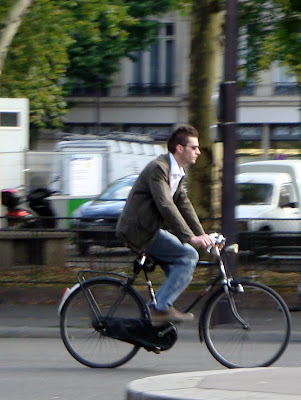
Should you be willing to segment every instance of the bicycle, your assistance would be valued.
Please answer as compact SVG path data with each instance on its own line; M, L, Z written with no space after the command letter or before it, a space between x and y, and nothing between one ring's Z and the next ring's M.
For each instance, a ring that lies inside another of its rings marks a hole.
M157 353L171 348L177 339L177 329L170 321L160 326L153 326L149 308L139 292L133 286L139 274L143 270L151 301L156 302L153 286L149 276L157 264L143 253L134 263L134 270L131 276L120 273L105 271L100 275L85 279L86 273L99 274L100 271L88 270L78 271L78 283L66 291L59 308L61 337L69 353L80 363L93 368L113 368L124 364L134 357L141 347ZM263 367L271 365L283 354L289 341L291 329L290 313L283 299L271 287L252 281L252 277L232 279L227 255L239 252L236 244L226 247L220 252L218 245L224 238L220 235L211 251L215 254L216 262L198 261L201 265L210 263L218 266L219 273L183 312L188 312L206 296L207 298L202 307L198 325L200 341L205 343L209 351L216 360L228 368ZM253 303L260 302L261 316Z

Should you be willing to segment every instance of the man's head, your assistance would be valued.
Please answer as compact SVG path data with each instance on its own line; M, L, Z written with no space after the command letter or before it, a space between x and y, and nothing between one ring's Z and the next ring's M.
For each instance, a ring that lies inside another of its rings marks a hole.
M198 133L196 129L193 126L189 125L181 125L174 130L170 136L167 143L168 147L168 151L173 154L176 152L176 147L178 144L185 145L189 142L188 141L189 137L194 137L198 139Z
M200 154L198 137L198 133L196 129L190 125L181 125L172 133L168 140L168 151L173 154L179 165L182 167L189 164L194 164Z

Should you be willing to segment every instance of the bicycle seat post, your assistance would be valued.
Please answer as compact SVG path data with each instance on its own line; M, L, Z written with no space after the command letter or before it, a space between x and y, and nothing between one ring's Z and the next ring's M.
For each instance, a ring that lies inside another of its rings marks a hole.
M155 263L144 253L143 253L135 260L134 265L134 276L127 282L130 286L134 281L141 270L143 270L147 287L150 295L151 301L153 304L157 304L157 303L152 283L149 276L149 272L152 272L155 268Z
M149 272L153 271L155 268L155 264L153 264L153 260L150 260L146 254L143 254L140 259L140 265L144 272L146 283L146 284L148 288L151 300L151 301L153 304L157 304L156 298L151 279L150 280Z
M147 270L144 270L144 273L147 287L148 287L149 292L152 304L156 305L157 303L154 290L153 288L152 281L150 279L149 274Z

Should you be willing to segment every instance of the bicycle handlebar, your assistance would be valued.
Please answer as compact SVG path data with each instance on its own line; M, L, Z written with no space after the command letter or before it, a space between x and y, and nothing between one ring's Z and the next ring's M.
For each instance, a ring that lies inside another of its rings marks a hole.
M216 232L209 234L209 235L214 242L216 246L217 245L218 245L226 242L226 238L223 235ZM206 248L207 252L210 253L213 246L212 247L211 245Z

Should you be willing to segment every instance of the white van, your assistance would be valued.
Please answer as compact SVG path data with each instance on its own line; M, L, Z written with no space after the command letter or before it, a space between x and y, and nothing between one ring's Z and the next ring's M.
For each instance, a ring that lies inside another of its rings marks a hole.
M301 232L301 160L274 160L272 161L261 161L241 164L238 168L236 179L238 198L238 203L235 210L239 231L265 231L288 232Z

